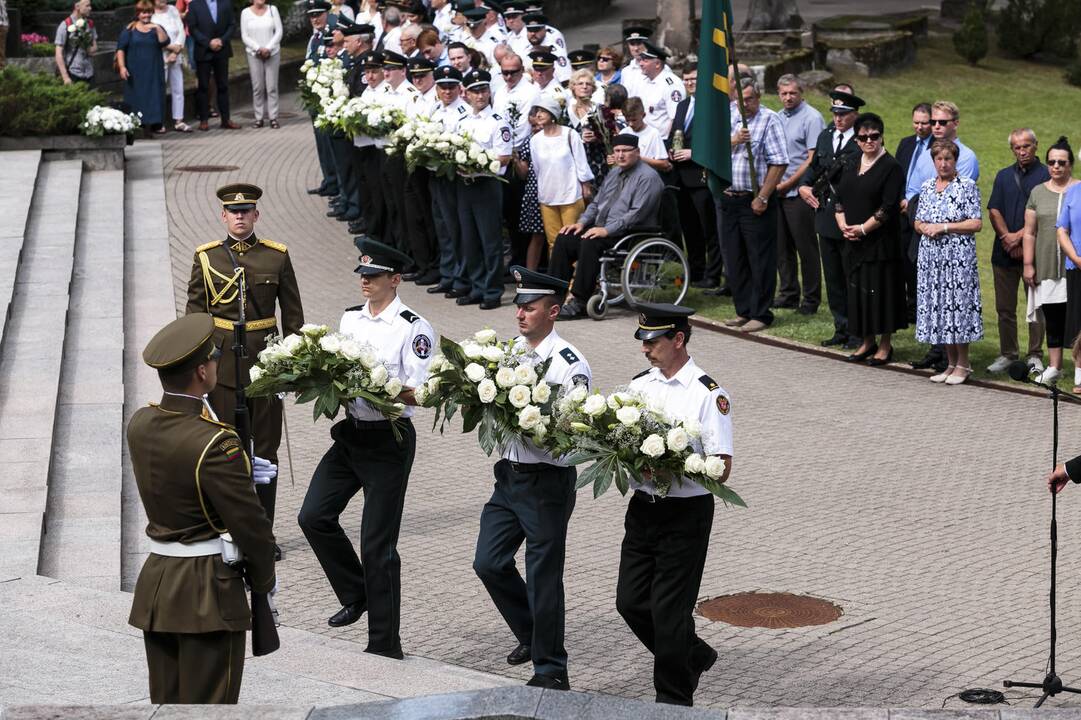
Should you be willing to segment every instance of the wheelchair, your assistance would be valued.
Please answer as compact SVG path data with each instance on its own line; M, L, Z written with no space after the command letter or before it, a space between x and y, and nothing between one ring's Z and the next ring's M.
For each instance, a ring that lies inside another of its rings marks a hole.
M633 310L639 302L653 302L679 304L686 295L689 278L689 264L681 247L665 237L660 227L637 228L602 253L599 260L600 268L597 292L590 297L586 306L587 315L594 320L603 320L611 306L625 303Z

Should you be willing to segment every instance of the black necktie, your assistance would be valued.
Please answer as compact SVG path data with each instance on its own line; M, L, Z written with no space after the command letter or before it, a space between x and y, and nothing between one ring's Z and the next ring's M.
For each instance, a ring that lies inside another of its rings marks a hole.
M836 140L835 149L835 155L839 154L841 150L843 142L843 133L838 133Z

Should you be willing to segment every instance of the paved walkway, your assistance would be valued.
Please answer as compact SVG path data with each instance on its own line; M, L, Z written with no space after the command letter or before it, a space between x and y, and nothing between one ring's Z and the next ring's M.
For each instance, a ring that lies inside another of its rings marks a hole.
M736 453L732 484L750 504L749 510L718 510L702 590L703 597L753 590L809 593L843 605L845 616L829 625L797 630L748 629L699 620L699 632L721 652L717 667L703 679L698 696L702 705L879 706L936 706L966 686L998 686L1002 678L1039 679L1046 659L1047 519L1050 502L1037 477L1050 462L1050 405L1045 400L977 388L936 386L914 377L859 367L701 331L691 341L694 357L733 395ZM354 250L342 224L324 218L325 203L303 191L318 181L310 123L299 117L286 120L282 129L166 137L166 177L178 307L195 245L223 236L213 191L220 184L244 179L264 187L259 234L290 245L309 321L336 324L343 309L359 301ZM429 433L431 414L424 410L402 530L403 642L407 653L526 680L528 667L510 668L502 659L515 643L471 569L479 512L490 491L492 459L484 457L472 435ZM651 661L616 613L613 600L625 502L616 492L595 501L583 490L570 525L567 571L567 643L573 687L649 700ZM312 423L310 406L291 406L287 410L292 467L283 459L277 532L287 555L280 567L284 624L365 644L365 622L336 632L324 620L339 607L294 520L314 466L329 444L329 422ZM560 325L559 330L587 354L599 387L612 390L644 368L628 315ZM1081 672L1081 620L1075 599L1081 594L1081 490L1073 488L1063 497L1059 669L1069 681ZM514 329L510 307L493 312L459 308L404 285L404 299L444 334L456 339L487 325L506 335ZM1081 411L1063 408L1063 452L1077 451ZM178 165L230 164L238 170L218 173L179 172ZM350 532L358 532L360 497L344 516Z

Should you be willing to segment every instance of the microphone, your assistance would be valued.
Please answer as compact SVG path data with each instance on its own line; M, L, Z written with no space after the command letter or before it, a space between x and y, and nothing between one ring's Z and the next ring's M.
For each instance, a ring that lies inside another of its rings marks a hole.
M1030 376L1036 373L1035 369L1023 360L1014 360L1008 367L1008 374L1014 380L1024 382L1034 382Z

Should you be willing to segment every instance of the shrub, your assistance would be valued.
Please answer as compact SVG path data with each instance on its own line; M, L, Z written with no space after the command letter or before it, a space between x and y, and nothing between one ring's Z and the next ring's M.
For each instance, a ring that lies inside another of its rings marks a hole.
M55 53L55 44L46 42L44 43L31 43L26 49L28 57L53 57Z
M1081 29L1081 3L1061 0L1007 0L1006 6L999 12L997 27L999 46L1006 52L1017 57L1030 58L1039 54L1048 54L1064 58L1075 57L1077 49L1077 36Z
M1081 60L1074 59L1066 68L1064 75L1065 80L1070 84L1076 86L1081 86Z
M106 104L106 98L102 93L82 83L64 84L57 78L51 75L31 73L15 66L9 66L0 72L0 136L16 137L77 134L88 110L95 105Z
M953 34L953 43L956 51L972 65L976 65L988 53L988 35L984 10L980 4L972 3L966 12L961 27Z

